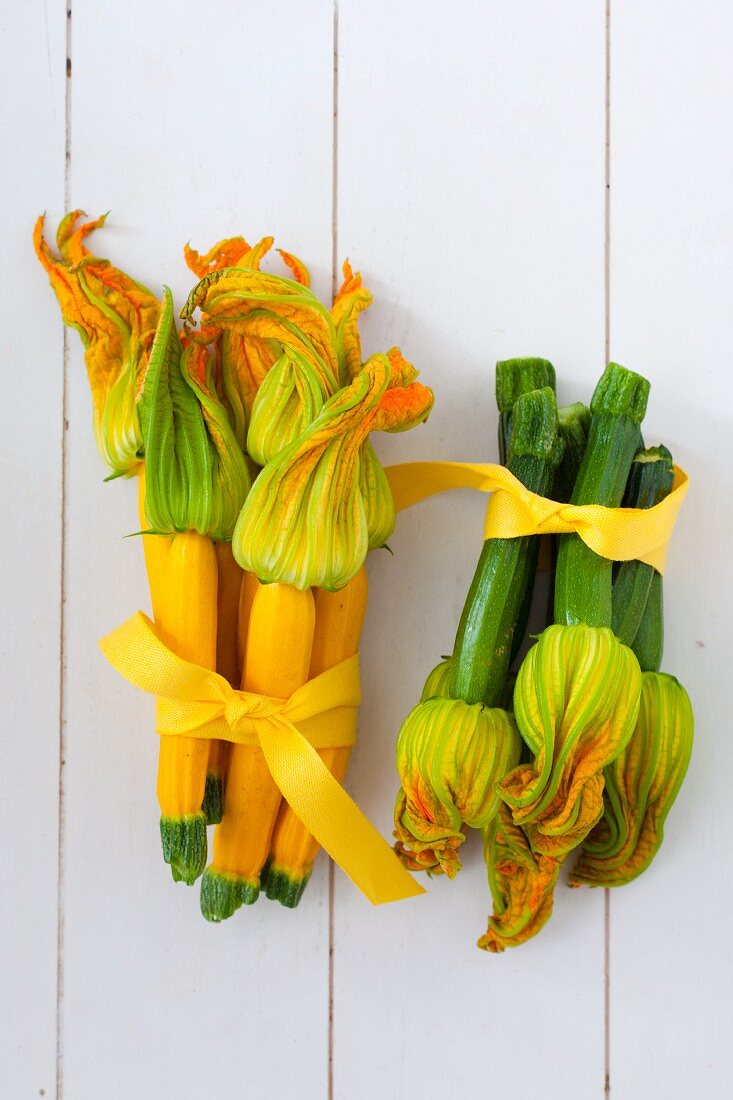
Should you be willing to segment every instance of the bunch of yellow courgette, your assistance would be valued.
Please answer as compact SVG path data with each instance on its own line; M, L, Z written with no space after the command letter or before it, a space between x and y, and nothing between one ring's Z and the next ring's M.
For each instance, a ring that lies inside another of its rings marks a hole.
M43 217L36 224L34 245L58 298L64 320L81 334L93 402L95 436L111 477L138 476L140 523L157 634L171 651L193 664L220 672L235 687L276 699L288 699L301 685L357 653L367 597L366 552L384 545L395 524L394 506L387 480L369 440L371 431L402 431L426 420L433 403L432 392L416 381L417 372L397 349L362 360L357 320L372 298L346 262L343 284L329 309L310 291L308 270L293 254L280 252L291 278L262 272L259 264L274 242L269 236L251 248L241 236L222 241L203 256L186 247L185 258L198 280L182 310L183 328L179 330L169 289L160 298L87 248L86 238L105 218L80 224L81 211L73 211L58 226L56 254L43 239ZM319 847L279 793L260 747L186 736L161 736L158 778L163 853L175 880L193 884L202 874L201 907L206 918L217 922L257 899L261 890L290 908L299 903ZM331 773L340 781L348 764L348 746L318 750ZM207 824L215 826L212 863L207 864Z

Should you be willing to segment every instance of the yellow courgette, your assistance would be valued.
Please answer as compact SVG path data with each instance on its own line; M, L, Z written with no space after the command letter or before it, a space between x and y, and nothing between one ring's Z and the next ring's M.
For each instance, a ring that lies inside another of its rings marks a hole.
M142 540L154 619L157 623L160 618L161 603L164 597L164 587L166 562L171 542L170 538L160 535L143 535ZM140 526L143 531L149 527L145 509L146 487L146 480L144 463L140 463L137 469L138 479L138 505Z
M204 916L211 921L220 921L232 915L241 905L255 903L260 893L260 875L269 853L271 837L281 797L267 766L262 749L253 746L235 745L232 749L226 787L222 820L215 830L213 863L207 868L202 881L201 906ZM243 690L285 699L308 680L315 623L314 599L310 589L300 590L290 585L273 583L258 586L255 592L248 627L242 683Z
M367 603L368 587L366 570L364 566L344 588L334 593L321 588L314 591L315 615L315 630L309 675L312 679L357 653ZM287 803L282 801L277 819L271 846L271 857L266 880L266 896L290 908L297 906L309 879L320 846ZM349 746L317 750L321 758L337 780L342 782L347 770L350 752ZM352 711L352 721L356 726L356 712Z
M216 666L217 621L217 567L216 554L211 539L194 531L176 534L172 540L166 563L166 575L158 625L162 641L181 658L213 670ZM170 864L174 879L191 884L203 871L206 861L206 823L201 808L204 796L209 754L209 740L176 735L160 737L158 780L158 796L161 812L161 835L165 860Z
M230 542L220 541L215 543L218 571L217 604L217 672L226 678L232 686L238 687L242 668L237 659L237 640L240 592L243 572L234 559ZM224 787L230 754L230 742L211 739L206 784L202 808L208 825L217 824L221 819Z

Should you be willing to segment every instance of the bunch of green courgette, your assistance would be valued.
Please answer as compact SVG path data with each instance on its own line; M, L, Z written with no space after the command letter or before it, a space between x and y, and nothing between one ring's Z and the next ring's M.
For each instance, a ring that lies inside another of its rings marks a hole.
M571 876L572 885L623 885L646 868L661 844L663 823L684 777L692 744L693 718L686 692L674 678L659 672L663 640L662 577L650 566L636 560L617 564L598 556L574 533L555 538L547 555L554 608L544 631L522 658L535 586L541 539L536 536L485 541L465 603L452 653L429 676L420 702L406 718L398 735L397 762L401 783L395 810L396 849L411 869L454 876L460 868L459 851L468 827L481 831L495 911L478 946L496 952L534 936L551 915L553 892L562 865L576 847L581 853ZM580 404L557 409L554 368L544 359L499 362L496 375L500 457L513 475L535 494L570 503L647 508L661 501L672 488L672 460L666 447L644 449L640 430L650 389L645 378L611 363L597 385L589 409Z

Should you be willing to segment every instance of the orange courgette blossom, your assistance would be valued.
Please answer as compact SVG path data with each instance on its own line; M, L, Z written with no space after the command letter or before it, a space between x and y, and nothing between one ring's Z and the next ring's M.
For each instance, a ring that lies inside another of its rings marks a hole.
M160 314L161 302L152 292L104 259L94 255L86 246L85 239L92 231L104 224L107 215L77 225L84 212L75 209L65 216L58 227L57 240L59 255L55 255L43 237L44 217L38 217L34 231L34 245L37 257L47 271L61 308L64 322L78 331L85 347L85 360L93 402L95 438L102 457L114 476L127 476L139 465L143 448L142 434L135 404L141 390L148 358Z

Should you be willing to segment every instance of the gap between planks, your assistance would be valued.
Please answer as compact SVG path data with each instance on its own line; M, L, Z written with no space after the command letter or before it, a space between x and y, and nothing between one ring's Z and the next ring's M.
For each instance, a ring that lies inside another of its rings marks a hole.
M332 110L332 191L331 196L332 212L331 224L332 236L332 299L335 298L338 287L338 118L339 102L338 98L339 86L339 13L338 0L333 0ZM334 949L335 927L335 877L333 860L329 859L328 880L328 1025L327 1052L327 1092L328 1100L334 1100Z
M57 929L56 1000L56 1077L55 1088L56 1100L63 1100L63 1006L64 984L65 890L65 845L66 815L65 782L67 673L66 650L66 607L68 498L69 328L63 326L62 353L61 512L60 551L60 636L58 750L59 755L58 790ZM64 113L65 123L63 190L64 213L71 209L71 91L72 69L72 0L66 0Z
M611 264L611 43L611 0L606 0L605 12L605 133L604 168L605 177L604 202L604 366L610 361L610 296ZM610 1016L611 1006L610 995L611 975L610 952L610 928L611 912L610 891L607 887L604 892L604 1096L609 1098L611 1090L610 1042Z

